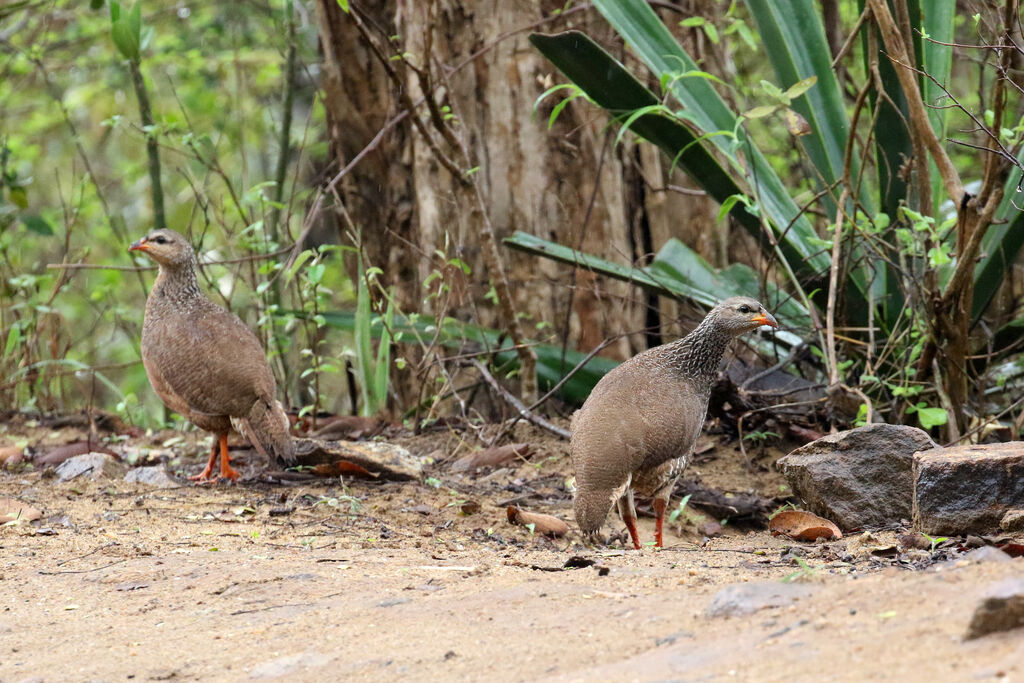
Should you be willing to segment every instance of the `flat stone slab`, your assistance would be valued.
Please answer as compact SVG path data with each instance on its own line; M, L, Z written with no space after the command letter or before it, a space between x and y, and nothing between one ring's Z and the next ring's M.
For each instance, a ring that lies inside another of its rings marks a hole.
M1012 578L997 583L991 586L975 610L965 636L967 640L978 638L992 633L1006 631L1024 626L1024 578Z
M914 453L937 447L925 431L901 425L872 424L866 426L826 436L796 449L779 460L778 464L796 496L802 499L807 509L834 522L843 530L886 526L911 517L913 482L912 466Z
M124 476L126 469L125 465L115 457L104 453L92 452L70 458L61 463L56 469L58 481L67 482L82 476L95 480L106 478L118 479Z
M1002 520L1008 511L1024 507L1024 441L998 444L974 445L937 449L915 454L913 464L914 487L913 498L913 521L915 529L930 535L962 535L970 533L983 534L998 531Z
M423 462L399 445L381 441L354 442L302 438L294 440L296 459L296 464L306 466L331 465L340 462L350 463L363 469L375 476L390 480L420 480L423 475Z
M182 482L178 481L168 473L163 465L157 465L153 466L132 468L125 476L125 482L142 484L158 488L171 488L183 485Z
M740 616L752 614L764 608L786 606L802 598L809 596L814 588L806 584L788 583L766 581L764 582L753 582L730 585L716 593L705 610L705 615L709 617Z

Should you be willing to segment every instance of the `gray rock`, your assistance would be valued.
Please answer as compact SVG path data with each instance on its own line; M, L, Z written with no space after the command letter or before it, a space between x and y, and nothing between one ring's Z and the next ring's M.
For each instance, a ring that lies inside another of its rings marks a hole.
M156 465L147 467L140 467L132 469L125 475L125 482L142 484L159 488L171 488L183 485L168 473L163 465Z
M1013 561L1013 559L1010 555L996 547L986 545L972 550L961 556L934 565L935 571L942 571L959 568L970 564L997 563Z
M705 610L705 616L712 617L749 615L763 608L784 606L808 596L813 592L813 588L807 584L772 582L753 582L731 585L717 592Z
M118 459L107 454L95 452L92 452L67 459L56 468L56 474L59 482L67 482L84 475L91 480L98 480L104 478L120 478L124 476L126 468Z
M964 555L961 559L974 563L1005 562L1012 561L1012 557L1002 550L993 546L986 545L972 550Z
M931 535L962 535L970 533L984 534L997 530L1009 509L1024 508L1024 442L998 444L974 445L932 450L915 455L913 467L914 479L913 518L915 529Z
M1006 511L1001 520L999 525L1001 530L1008 532L1019 531L1024 530L1024 509L1018 509L1014 508Z
M1014 578L1001 581L992 585L976 609L966 632L965 639L970 640L992 633L1004 631L1024 626L1024 578Z
M911 517L913 484L912 467L914 453L937 447L930 437L920 429L900 425L873 424L824 437L798 448L777 461L794 492L804 502L807 509L834 522L843 530L890 525Z

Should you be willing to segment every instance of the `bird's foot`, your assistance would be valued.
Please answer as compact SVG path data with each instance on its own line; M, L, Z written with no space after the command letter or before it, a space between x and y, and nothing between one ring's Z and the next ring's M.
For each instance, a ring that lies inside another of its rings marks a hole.
M212 471L213 469L212 464L208 464L201 473L189 477L190 480L199 483L210 483L216 481L217 477L211 477Z
M229 464L222 464L221 470L218 479L226 479L232 481L237 481L241 475L237 470L231 468Z

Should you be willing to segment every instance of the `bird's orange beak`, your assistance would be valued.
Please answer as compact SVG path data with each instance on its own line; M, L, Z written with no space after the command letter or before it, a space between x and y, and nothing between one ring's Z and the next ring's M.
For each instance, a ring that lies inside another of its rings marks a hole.
M778 329L778 324L775 318L771 314L764 311L761 311L750 320L760 325L766 325Z
M129 251L149 251L151 247L148 244L146 238L142 238L132 243L129 248Z

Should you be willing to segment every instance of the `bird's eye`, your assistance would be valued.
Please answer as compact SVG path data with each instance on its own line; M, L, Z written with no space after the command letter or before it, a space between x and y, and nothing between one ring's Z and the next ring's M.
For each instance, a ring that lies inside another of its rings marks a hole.
M738 310L742 313L747 314L751 313L751 308L745 304L740 306Z
M152 241L158 244L165 244L167 241L165 237L161 236L156 236Z

